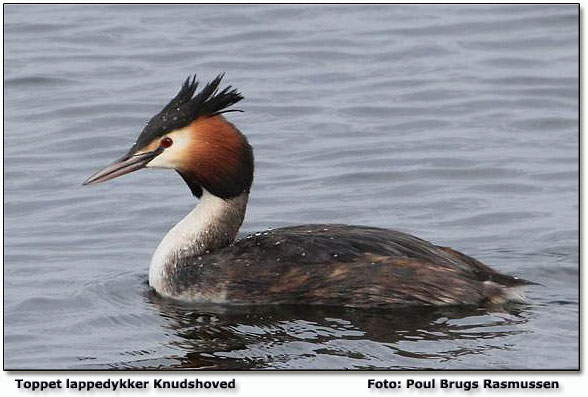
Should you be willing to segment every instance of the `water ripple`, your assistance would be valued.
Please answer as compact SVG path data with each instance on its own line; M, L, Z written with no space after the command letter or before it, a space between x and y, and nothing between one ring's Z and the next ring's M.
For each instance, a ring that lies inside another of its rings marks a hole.
M229 5L10 5L5 5L4 68L5 364L7 368L139 369L143 368L274 369L368 369L577 368L578 255L578 7L574 5ZM448 309L406 313L287 307L245 308L180 304L160 299L149 290L146 279L150 258L162 235L196 203L176 172L144 171L101 185L81 188L81 181L125 152L151 115L162 107L190 72L207 81L220 72L247 97L239 106L246 113L226 115L249 137L256 153L256 176L242 233L273 227L316 222L363 224L403 230L472 255L502 271L541 283L528 291L532 304L515 310Z

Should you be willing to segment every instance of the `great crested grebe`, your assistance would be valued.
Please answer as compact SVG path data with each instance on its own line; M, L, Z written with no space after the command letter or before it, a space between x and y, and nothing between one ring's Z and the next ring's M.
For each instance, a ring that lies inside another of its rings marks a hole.
M372 227L334 224L312 224L268 230L234 241L244 218L254 172L253 151L245 136L221 114L244 97L230 86L219 91L222 73L197 93L198 82L189 76L178 93L163 109L149 121L130 150L120 159L87 179L84 185L103 182L145 167L175 169L200 201L193 210L170 230L160 243L150 263L149 283L160 295L185 301L242 304L307 304L358 307L390 307L420 305L476 305L524 300L519 288L531 282L499 273L475 259L447 247L441 247L402 232Z

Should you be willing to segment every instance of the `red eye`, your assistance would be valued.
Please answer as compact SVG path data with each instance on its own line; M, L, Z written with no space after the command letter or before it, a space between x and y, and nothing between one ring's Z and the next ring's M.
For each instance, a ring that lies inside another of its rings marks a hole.
M160 145L165 148L167 148L169 147L173 144L173 140L172 139L168 137L164 137L160 142Z

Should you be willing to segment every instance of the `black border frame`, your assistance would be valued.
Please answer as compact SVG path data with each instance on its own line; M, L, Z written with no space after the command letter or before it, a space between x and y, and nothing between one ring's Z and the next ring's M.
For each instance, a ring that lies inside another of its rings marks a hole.
M24 3L17 3L5 2L3 6L3 18L6 5L151 5L163 6L172 5L221 5L225 6L236 5L358 5L523 5L527 6L542 5L577 5L578 9L578 165L578 256L579 260L578 269L578 369L453 369L378 369L374 370L352 369L270 369L229 369L225 370L211 369L177 369L173 368L161 369L126 369L122 368L100 369L7 369L4 356L4 334L5 314L3 309L3 342L2 346L3 366L3 371L11 373L52 373L56 374L71 373L123 372L128 374L135 373L147 373L194 372L226 374L237 372L241 374L245 372L262 373L307 373L311 372L334 373L348 372L355 373L440 373L494 373L501 372L529 373L546 372L581 373L582 365L582 296L581 292L582 276L581 272L582 256L582 182L582 142L581 135L582 119L581 115L582 103L582 75L581 71L582 63L582 16L581 3L495 3L491 2L471 3L429 3L425 2L421 3L325 3L291 3L287 2L281 3L187 3L181 2L159 3L92 2L84 3L54 3L46 2ZM2 195L3 200L2 215L3 230L5 230L4 207L4 189ZM5 160L4 155L2 160L3 168L2 179L4 183L4 170ZM5 283L3 277L3 308L4 304ZM4 275L4 252L3 250L2 269ZM3 99L4 97L4 66L3 68ZM3 150L5 149L4 140L4 135L2 135ZM4 248L4 233L1 240ZM4 101L3 102L3 115L5 110ZM4 132L4 116L2 122ZM5 53L3 48L3 62ZM3 23L3 35L5 27Z

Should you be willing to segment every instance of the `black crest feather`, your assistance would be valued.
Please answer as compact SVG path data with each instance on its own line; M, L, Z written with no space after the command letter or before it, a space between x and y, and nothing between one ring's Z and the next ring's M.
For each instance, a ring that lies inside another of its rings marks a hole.
M153 139L160 137L174 130L185 127L200 117L217 115L226 112L239 110L225 110L230 106L240 101L243 97L239 91L229 86L219 91L219 86L225 73L221 73L204 87L200 92L196 93L199 83L194 75L187 78L176 95L158 114L151 118L141 133L137 141L133 146L129 153L139 149L150 143Z

